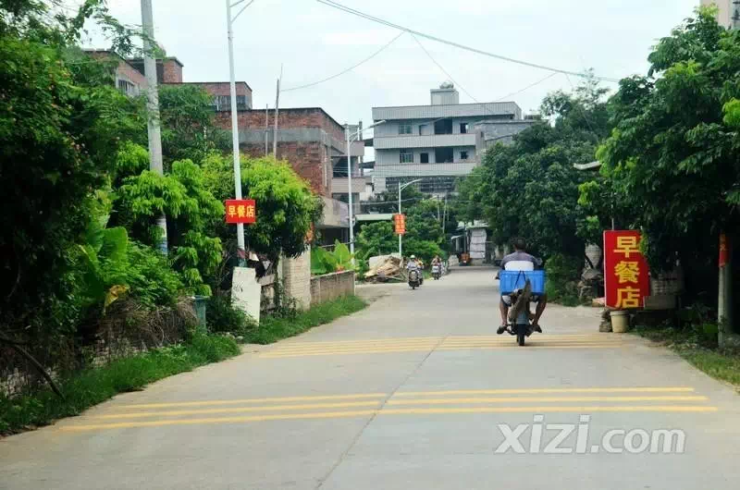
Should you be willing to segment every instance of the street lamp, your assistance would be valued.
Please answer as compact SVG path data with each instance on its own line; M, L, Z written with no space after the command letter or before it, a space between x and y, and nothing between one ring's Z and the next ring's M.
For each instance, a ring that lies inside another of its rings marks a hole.
M361 129L359 125L356 134L351 136L348 122L345 126L346 147L348 178L348 188L349 222L349 235L351 259L353 267L355 263L354 254L354 230L352 186L351 146L351 142L359 140L362 136L362 132L376 127L385 123L385 119L363 129Z
M402 201L401 197L403 189L415 183L422 181L424 179L417 179L402 185L399 180L398 187L398 215L402 214ZM402 247L402 241L403 235L399 233L398 235L399 241L399 255L401 260L403 260Z
M239 146L238 121L235 76L233 38L233 25L236 20L255 0L248 2L236 15L232 16L232 8L233 8L243 3L247 0L238 0L232 3L232 0L226 0L227 14L227 31L229 58L230 76L230 87L232 126L233 166L234 170L235 192L235 199L242 200L242 191L240 161ZM241 223L237 223L237 237L238 257L239 265L244 266L246 259L245 243L244 234L244 225Z

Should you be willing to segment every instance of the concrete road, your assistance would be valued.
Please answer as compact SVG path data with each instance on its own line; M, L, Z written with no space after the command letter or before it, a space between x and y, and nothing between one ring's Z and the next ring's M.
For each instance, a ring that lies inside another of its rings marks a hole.
M531 337L526 347L516 347L514 338L495 335L498 318L494 272L489 268L458 269L439 282L429 281L417 292L402 286L366 288L363 293L377 299L366 311L269 347L249 346L239 358L158 382L142 392L121 395L79 417L64 420L51 427L0 441L0 489L69 490L128 489L498 489L734 489L740 487L740 397L730 388L707 377L670 352L629 335L599 334L597 310L551 307L544 316L545 334Z

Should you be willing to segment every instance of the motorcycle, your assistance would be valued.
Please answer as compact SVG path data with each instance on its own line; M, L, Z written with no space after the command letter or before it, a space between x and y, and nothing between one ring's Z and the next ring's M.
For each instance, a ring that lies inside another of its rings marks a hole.
M432 276L434 280L439 280L441 276L442 273L441 268L442 270L441 264L436 264L432 266Z
M497 334L508 333L517 337L517 343L521 346L525 346L526 340L535 330L530 321L530 302L533 296L538 296L544 293L545 275L544 271L501 271L499 275L500 281L500 290L511 297L511 306L509 310L506 326L498 329Z
M410 287L414 290L418 287L420 287L423 281L420 270L410 270L408 276L408 283Z

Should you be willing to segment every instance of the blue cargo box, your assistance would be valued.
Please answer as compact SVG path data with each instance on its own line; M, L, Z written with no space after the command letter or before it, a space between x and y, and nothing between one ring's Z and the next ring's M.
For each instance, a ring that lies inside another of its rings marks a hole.
M533 294L545 294L545 270L527 271L510 271L502 270L500 273L500 288L501 294L509 294L518 289L524 288L527 280L530 281Z

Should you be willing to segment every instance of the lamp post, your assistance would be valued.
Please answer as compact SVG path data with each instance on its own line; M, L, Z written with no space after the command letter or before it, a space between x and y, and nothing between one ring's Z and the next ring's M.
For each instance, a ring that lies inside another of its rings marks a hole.
M350 135L349 124L345 124L346 148L348 179L348 194L349 216L349 235L350 249L352 265L354 266L355 262L354 255L354 224L353 207L352 184L351 146L352 141L358 141L362 136L362 132L376 127L385 123L385 119L363 129L361 129L359 125L355 135Z
M237 109L235 73L233 39L233 24L241 13L255 1L253 0L246 4L236 15L232 16L232 9L247 0L238 0L232 4L232 0L226 0L227 16L227 30L230 76L230 88L232 128L233 163L234 173L235 199L242 200L242 190L239 147L238 118ZM244 225L240 223L237 226L237 237L238 257L239 265L242 266L246 263L246 257L244 233Z
M402 214L402 197L401 199L403 189L413 184L421 181L423 179L417 179L402 185L399 180L398 187L398 215ZM403 235L399 233L398 237L399 241L399 255L402 261L403 257L403 245L402 241Z

